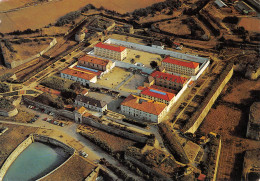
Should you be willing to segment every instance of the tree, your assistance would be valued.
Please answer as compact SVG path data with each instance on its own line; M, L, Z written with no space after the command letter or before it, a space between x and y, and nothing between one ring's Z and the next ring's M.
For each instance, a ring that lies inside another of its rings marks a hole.
M150 66L154 69L158 67L158 63L155 61L151 61L150 64Z
M130 61L132 64L135 63L135 59L131 59Z
M79 82L75 82L70 85L70 89L75 90L81 90L81 84Z
M10 89L8 84L2 83L0 81L0 93L8 92Z

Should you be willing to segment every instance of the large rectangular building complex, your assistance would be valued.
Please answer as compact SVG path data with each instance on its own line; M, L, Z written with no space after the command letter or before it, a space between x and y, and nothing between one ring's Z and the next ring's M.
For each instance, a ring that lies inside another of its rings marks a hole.
M72 80L80 83L85 86L89 84L90 82L95 83L97 82L97 75L93 73L89 73L81 71L68 68L64 70L61 73L61 77L63 78Z
M154 84L158 86L159 86L171 89L178 90L182 89L182 87L186 84L188 79L184 77L179 76L170 74L168 73L158 71L154 71L148 78L147 82L144 83L144 85L148 87Z
M129 95L121 104L121 110L122 114L126 115L140 119L142 119L156 123L160 123L162 119L165 115L167 112L167 105L163 103L156 102L145 98L133 95Z
M167 92L160 90L148 87L145 87L140 94L141 96L142 97L153 100L159 102L169 105L172 100L174 99L175 95L175 94L168 92Z
M91 68L102 71L108 71L112 69L115 65L116 64L112 62L112 61L104 59L102 59L86 55L78 59L78 65L86 67Z
M125 47L120 46L116 45L108 44L100 42L94 46L94 54L100 56L113 59L115 60L119 60L122 61L125 57L126 59L127 53L127 48Z
M164 70L171 72L185 75L190 76L195 76L199 69L199 63L188 61L180 60L176 58L170 58L169 56L162 60L162 67L166 69Z

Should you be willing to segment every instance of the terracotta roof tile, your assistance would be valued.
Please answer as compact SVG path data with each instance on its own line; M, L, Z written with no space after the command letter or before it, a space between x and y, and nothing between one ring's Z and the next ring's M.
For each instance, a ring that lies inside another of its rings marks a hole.
M81 78L86 80L90 80L96 76L95 74L91 73L87 73L80 71L75 70L67 68L68 69L64 69L61 73L67 74L75 77Z
M194 62L180 61L182 60L173 59L168 56L169 57L167 57L163 60L161 61L164 62L177 65L190 68L194 69L198 67L199 65L199 63Z
M155 102L151 100L137 96L133 95L129 95L121 104L122 105L129 107L145 112L155 115L157 115L157 116L164 110L167 105L163 103Z
M146 95L153 97L159 98L160 99L168 101L172 100L172 98L176 95L172 93L171 93L156 89L148 87L145 87L141 93L141 94Z
M84 56L79 58L79 61L89 62L91 63L100 65L105 66L110 62L109 60L98 58L86 55Z
M107 49L114 51L121 52L125 50L126 48L127 47L118 46L110 44L107 44L100 42L94 46L97 47Z
M178 83L183 84L187 81L187 78L175 75L174 75L167 73L156 71L155 71L151 74L149 75L152 76L154 78L162 79Z

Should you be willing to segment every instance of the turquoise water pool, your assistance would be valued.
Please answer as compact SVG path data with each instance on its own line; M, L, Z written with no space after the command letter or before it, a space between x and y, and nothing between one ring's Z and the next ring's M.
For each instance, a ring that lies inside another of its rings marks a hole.
M6 175L4 177L3 181L30 181L35 180L45 175L57 167L65 161L69 156L69 155L63 153L61 148L54 147L38 142L34 142L25 149L17 158L9 168L7 171Z

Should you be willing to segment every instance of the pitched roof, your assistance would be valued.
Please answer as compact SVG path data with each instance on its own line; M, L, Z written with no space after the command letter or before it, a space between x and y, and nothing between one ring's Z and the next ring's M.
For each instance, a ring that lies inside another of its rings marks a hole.
M151 100L137 96L131 94L120 104L129 107L145 112L155 115L159 115L165 108L167 105L163 103L155 102Z
M149 75L152 76L154 78L162 79L178 83L183 84L186 82L187 78L175 75L174 75L167 73L156 71L155 71L151 74Z
M161 90L167 92L174 93L172 94L177 94L178 92L178 91L171 89L170 89L163 87L162 87L154 84L149 87L151 88Z
M85 113L86 109L86 108L82 106L83 107L81 107L78 109L77 110L78 113L83 114Z
M125 47L120 46L109 44L107 44L100 42L94 46L97 47L102 48L114 51L121 52L125 50L127 48Z
M194 69L198 67L199 65L199 63L194 62L180 61L182 60L173 59L168 56L169 57L167 57L163 60L161 61L164 62L177 65L190 68Z
M86 55L84 56L79 58L79 61L89 62L91 63L100 65L105 66L110 62L112 61L104 59L103 59L90 56Z
M90 80L96 76L95 74L91 73L84 72L75 70L68 68L66 69L64 69L61 73L70 75L76 77L81 78L86 80Z
M95 71L92 71L95 69L87 68L86 68L82 66L81 66L76 65L70 68L71 69L82 72L85 73L83 72L87 73L96 74L94 75L100 76L102 73L102 71L97 71L99 70Z
M95 99L94 98L82 95L79 94L78 96L77 94L76 101L82 102L96 107L102 108L106 105L108 104L104 101Z
M146 87L142 90L141 94L150 96L154 97L168 101L172 100L172 98L176 95L172 93L171 93L156 89L148 87Z

